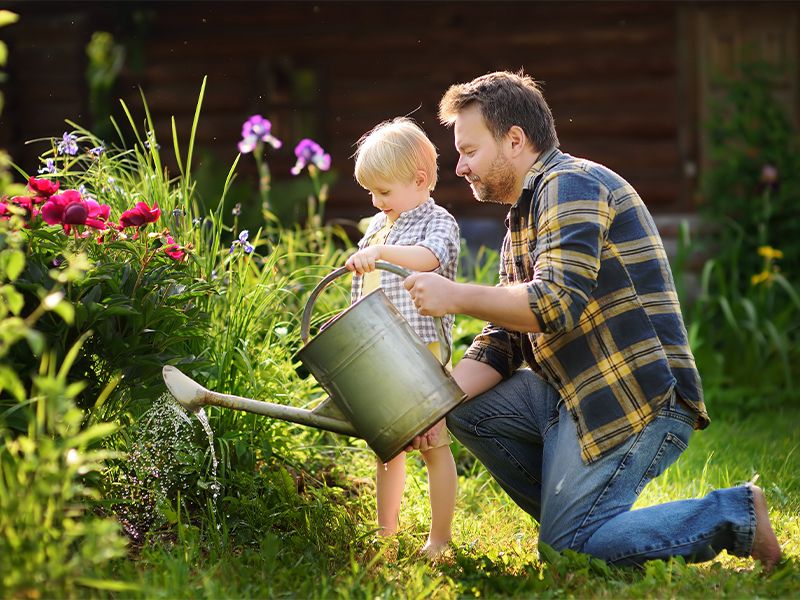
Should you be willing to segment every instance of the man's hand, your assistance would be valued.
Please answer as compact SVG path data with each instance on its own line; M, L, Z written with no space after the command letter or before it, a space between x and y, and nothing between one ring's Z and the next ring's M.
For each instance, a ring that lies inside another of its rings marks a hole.
M428 431L423 434L416 436L406 448L406 451L416 450L425 451L433 447L433 445L440 435L442 430L445 426L445 420L442 419L431 427Z
M381 258L380 246L369 246L352 254L346 261L345 266L350 270L362 275L375 270L375 262Z
M406 278L403 285L410 292L413 302L421 315L426 316L440 317L457 311L452 309L452 302L456 294L456 288L458 284L438 274L432 273L416 273Z

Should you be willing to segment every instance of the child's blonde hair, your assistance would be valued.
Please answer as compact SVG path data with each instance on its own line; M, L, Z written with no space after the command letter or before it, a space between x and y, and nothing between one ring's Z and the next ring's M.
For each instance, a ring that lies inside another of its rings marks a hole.
M366 189L375 189L380 182L412 182L418 170L422 170L427 174L428 188L432 192L437 182L437 150L422 129L412 120L406 117L398 117L381 123L359 139L354 156L356 160L354 174L359 184Z

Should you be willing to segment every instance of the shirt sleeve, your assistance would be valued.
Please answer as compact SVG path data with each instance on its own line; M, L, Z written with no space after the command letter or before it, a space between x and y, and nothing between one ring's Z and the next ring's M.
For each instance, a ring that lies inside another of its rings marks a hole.
M424 237L415 244L426 248L432 252L440 264L434 272L448 272L447 266L456 264L460 249L460 234L458 225L454 217L447 212L443 212L433 215L426 225Z
M381 226L379 222L380 212L372 217L364 235L357 244L357 250L360 250L366 247L372 237L378 230ZM356 273L353 273L351 285L351 291L350 295L351 299L351 304L355 303L360 298L363 285L363 276Z
M602 249L605 242L612 217L608 191L599 181L583 172L559 172L544 180L531 209L529 225L536 232L530 236L537 241L533 250L534 277L528 288L528 298L531 309L539 318L544 333L554 333L572 330L576 326L592 291L596 287Z

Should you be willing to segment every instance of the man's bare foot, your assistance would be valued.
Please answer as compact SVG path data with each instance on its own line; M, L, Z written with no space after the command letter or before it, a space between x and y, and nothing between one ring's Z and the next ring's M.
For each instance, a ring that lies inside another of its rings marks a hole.
M781 559L781 550L776 536L770 522L767 504L763 490L750 482L748 485L752 491L756 521L754 539L751 550L751 556L762 563L764 571L770 572Z

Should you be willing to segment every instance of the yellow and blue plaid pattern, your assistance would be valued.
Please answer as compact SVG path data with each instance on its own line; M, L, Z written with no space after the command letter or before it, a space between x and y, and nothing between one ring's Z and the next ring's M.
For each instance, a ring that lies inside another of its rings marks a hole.
M529 303L542 328L542 334L521 334L488 324L464 356L487 363L507 378L525 362L557 389L576 423L584 462L591 463L641 429L655 416L673 391L697 413L696 427L704 428L708 423L699 375L689 345L667 256L652 218L636 191L621 177L604 166L554 150L543 153L527 175L522 196L510 210L501 254L500 285L527 283Z

